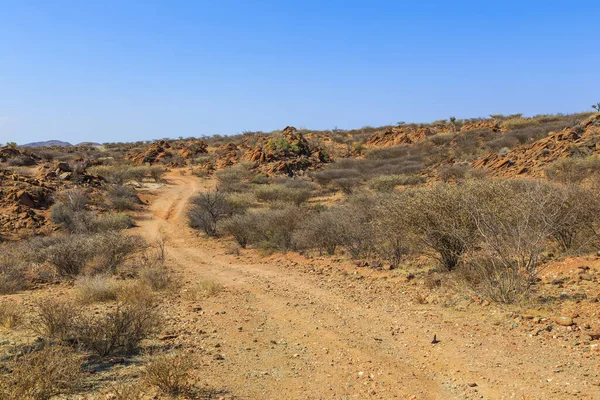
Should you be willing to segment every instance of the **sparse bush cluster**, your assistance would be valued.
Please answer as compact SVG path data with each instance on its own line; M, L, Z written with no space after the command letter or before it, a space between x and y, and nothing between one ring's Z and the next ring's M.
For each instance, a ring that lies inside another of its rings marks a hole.
M88 312L76 303L47 298L37 303L37 315L31 324L32 330L49 342L71 345L80 348L91 351L102 357L119 352L130 353L136 349L140 341L148 337L157 330L160 324L160 319L156 309L152 302L135 299L123 302L118 302L107 311L99 314Z
M385 188L386 180L379 178L381 186L376 189L382 193L372 196L362 194L352 196L344 203L327 208L293 207L254 210L223 219L220 229L224 233L231 235L242 248L252 245L265 250L297 250L333 254L341 250L354 259L375 258L397 266L408 253L427 253L437 259L441 267L447 271L460 270L475 290L491 299L502 302L514 302L526 293L537 277L543 253L556 251L569 252L595 249L598 244L597 232L600 219L600 199L593 190L578 186L546 183L530 180L473 180L461 172L445 179L459 184L440 183L432 186L396 191L392 190L405 176L394 180ZM276 185L273 193L281 189Z
M147 178L153 179L156 182L160 181L166 171L164 167L158 166L143 166L121 165L101 165L99 166L95 166L88 169L89 173L103 177L109 183L117 185L122 185L129 181L141 182Z

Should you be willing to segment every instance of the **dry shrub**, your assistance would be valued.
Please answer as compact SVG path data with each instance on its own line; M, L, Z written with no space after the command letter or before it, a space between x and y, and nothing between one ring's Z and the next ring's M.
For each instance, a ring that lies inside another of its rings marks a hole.
M275 203L289 203L298 206L306 202L310 198L312 190L309 188L295 187L282 184L274 184L270 185L262 185L258 186L254 189L254 193L257 199L262 202Z
M79 275L88 262L94 257L96 250L95 246L91 242L90 237L86 235L81 235L61 235L50 238L46 241L48 246L43 251L43 256L46 261L55 267L59 275L73 277Z
M190 392L193 386L192 380L192 373L196 366L196 362L191 355L182 353L173 353L169 354L161 354L153 356L152 361L146 366L145 377L146 384L159 388L165 394L174 396Z
M21 248L10 248L7 246L3 246L0 249L0 294L9 294L17 292L28 287L28 282L26 278L26 264L22 253L20 253Z
M160 319L154 305L139 301L127 303L117 303L115 307L104 314L96 315L83 315L77 320L74 328L77 342L85 348L94 352L100 356L106 356L121 350L128 354L135 350L140 342L158 330L160 323Z
M441 167L438 172L438 178L444 182L457 182L465 179L471 167L467 164L454 164L447 166Z
M140 400L144 398L145 394L144 387L139 383L135 382L133 383L121 383L113 385L109 390L109 398L113 400Z
M112 212L99 215L93 220L93 232L119 231L120 230L131 228L135 226L133 219L128 215L124 213L118 212Z
M88 197L86 192L82 189L68 189L59 192L54 195L56 205L57 204L62 204L70 210L74 212L84 210L86 206L88 201Z
M161 291L166 290L172 287L173 282L170 271L165 265L161 264L152 264L144 266L137 271L140 281L144 283L148 287L155 291Z
M47 247L40 252L42 260L53 265L60 276L76 277L93 261L91 269L96 272L106 272L115 273L117 268L133 253L144 246L143 240L137 236L127 235L117 231L109 231L95 234L84 234L58 235L43 241Z
M591 176L595 176L600 170L600 158L597 156L588 156L590 157L581 158L575 157L559 159L548 166L545 171L547 177L551 180L567 184L579 183L585 180Z
M243 163L238 165L220 170L215 173L219 188L224 192L230 193L247 191L250 185L248 182L253 178L254 173L250 170L251 166L247 164Z
M33 332L48 340L65 341L73 338L73 329L77 320L81 314L81 308L72 302L62 300L52 297L49 297L39 300L35 303L36 315L31 322L30 326Z
M232 215L236 212L234 205L227 197L224 192L217 189L217 190L200 193L190 199L190 206L187 213L189 221L189 225L194 228L204 231L209 236L213 237L217 236L217 226L220 221Z
M561 202L556 200L556 188L549 184L538 181L527 181L508 180L504 181L478 182L466 187L464 200L469 206L469 213L481 239L478 246L473 248L471 256L465 266L465 273L467 280L478 292L494 301L505 303L516 302L526 296L531 286L535 281L540 270L540 257L553 233L561 207Z
M78 299L84 303L90 303L111 301L116 300L119 293L121 291L122 283L105 274L101 274L94 276L85 276L78 278L75 282L75 288L77 291Z
M145 242L141 237L132 235L127 235L117 231L106 231L108 232L99 233L91 237L96 254L95 255L93 269L97 272L107 272L113 274L117 272L117 268L121 265L134 253L141 250L145 247Z
M225 232L231 234L243 249L249 244L257 245L262 249L267 251L272 250L277 250L286 251L294 248L293 235L296 230L306 216L306 210L292 206L288 206L281 209L262 210L257 212L250 212L246 214L236 215L223 221L222 227Z
M81 369L81 361L78 355L68 348L57 346L50 346L37 351L28 352L8 363L6 370L0 373L0 398L15 400L48 400L55 396L73 394L83 381Z
M121 284L117 293L117 301L124 303L134 303L138 302L150 304L154 303L155 297L154 293L148 289L148 285L143 282L139 280L134 280L130 281L126 281Z
M416 185L424 183L425 179L419 175L413 174L415 175L386 175L373 178L369 182L369 186L374 190L378 192L389 192L393 191L396 186L403 185Z
M120 211L131 210L135 210L140 203L141 205L141 201L137 194L136 190L132 187L124 185L112 185L107 191L106 195L109 204L112 209Z
M467 202L463 201L463 195L464 187L454 185L440 184L434 186L400 194L389 198L387 205L388 212L395 216L398 221L402 221L416 236L416 241L433 252L432 253L446 270L450 271L457 267L464 253L472 247L477 238L475 225L469 213Z

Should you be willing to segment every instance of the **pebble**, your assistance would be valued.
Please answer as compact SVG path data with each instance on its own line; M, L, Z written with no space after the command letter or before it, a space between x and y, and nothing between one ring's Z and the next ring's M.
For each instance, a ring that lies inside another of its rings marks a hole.
M572 318L570 317L563 316L556 318L555 321L558 325L565 326L570 326L574 324L574 322Z

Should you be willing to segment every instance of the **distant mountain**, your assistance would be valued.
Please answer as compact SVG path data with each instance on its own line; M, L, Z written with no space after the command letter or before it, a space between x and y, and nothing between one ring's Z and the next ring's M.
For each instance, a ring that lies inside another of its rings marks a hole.
M73 145L67 142L56 140L48 140L50 141L34 142L33 142L21 145L21 146L26 147L42 147L57 146L61 146L68 147Z
M93 142L82 142L75 145L76 146L102 146L102 144L101 143Z

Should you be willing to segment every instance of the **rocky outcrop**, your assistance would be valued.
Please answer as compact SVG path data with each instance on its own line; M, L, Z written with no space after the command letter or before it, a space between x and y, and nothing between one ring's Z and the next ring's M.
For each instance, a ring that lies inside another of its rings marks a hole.
M445 129L438 127L417 127L409 126L407 127L393 127L380 131L375 132L367 138L365 145L372 147L384 147L401 145L406 144L412 144L421 141L434 134L441 133Z
M135 164L154 164L158 163L163 159L172 157L171 147L169 143L163 140L156 142L151 144L146 151L141 152L133 154L127 154L126 158L130 160Z
M23 159L23 165L33 165L37 163L40 159L37 155L21 150L16 147L9 146L0 147L0 162L7 162L12 159L19 158Z
M190 160L200 154L207 153L207 144L201 140L193 140L185 142L179 142L174 147L168 142L164 140L160 140L151 144L145 151L132 154L127 154L125 157L134 163L139 165L148 164L164 164L176 167L183 166L185 160Z
M317 145L311 146L304 136L293 127L287 126L280 134L269 136L264 136L259 139L254 147L248 149L244 155L244 159L255 163L257 167L263 172L270 175L277 174L282 174L293 175L300 174L309 169L315 169L319 167L323 164L331 161L328 152Z
M12 234L19 230L26 229L31 232L35 232L42 228L46 222L46 218L43 211L50 206L55 189L52 184L38 179L19 175L7 170L0 170L0 235L4 236Z
M515 148L504 155L490 153L470 164L475 168L484 168L490 171L493 175L509 177L521 175L534 176L542 176L546 167L551 163L558 160L574 156L582 156L600 154L600 114L597 114L577 126L565 129L559 132L550 134L546 137L530 144Z
M65 181L71 182L79 185L93 187L100 187L104 182L103 177L87 174L85 164L78 163L78 168L72 168L67 162L54 162L53 164L49 163L42 166L38 171L36 177L38 180L42 180L46 182L54 180Z
M231 166L235 164L239 161L240 157L240 151L239 147L235 144L230 142L230 143L221 146L217 148L215 152L217 156L216 165L217 168L223 168Z

